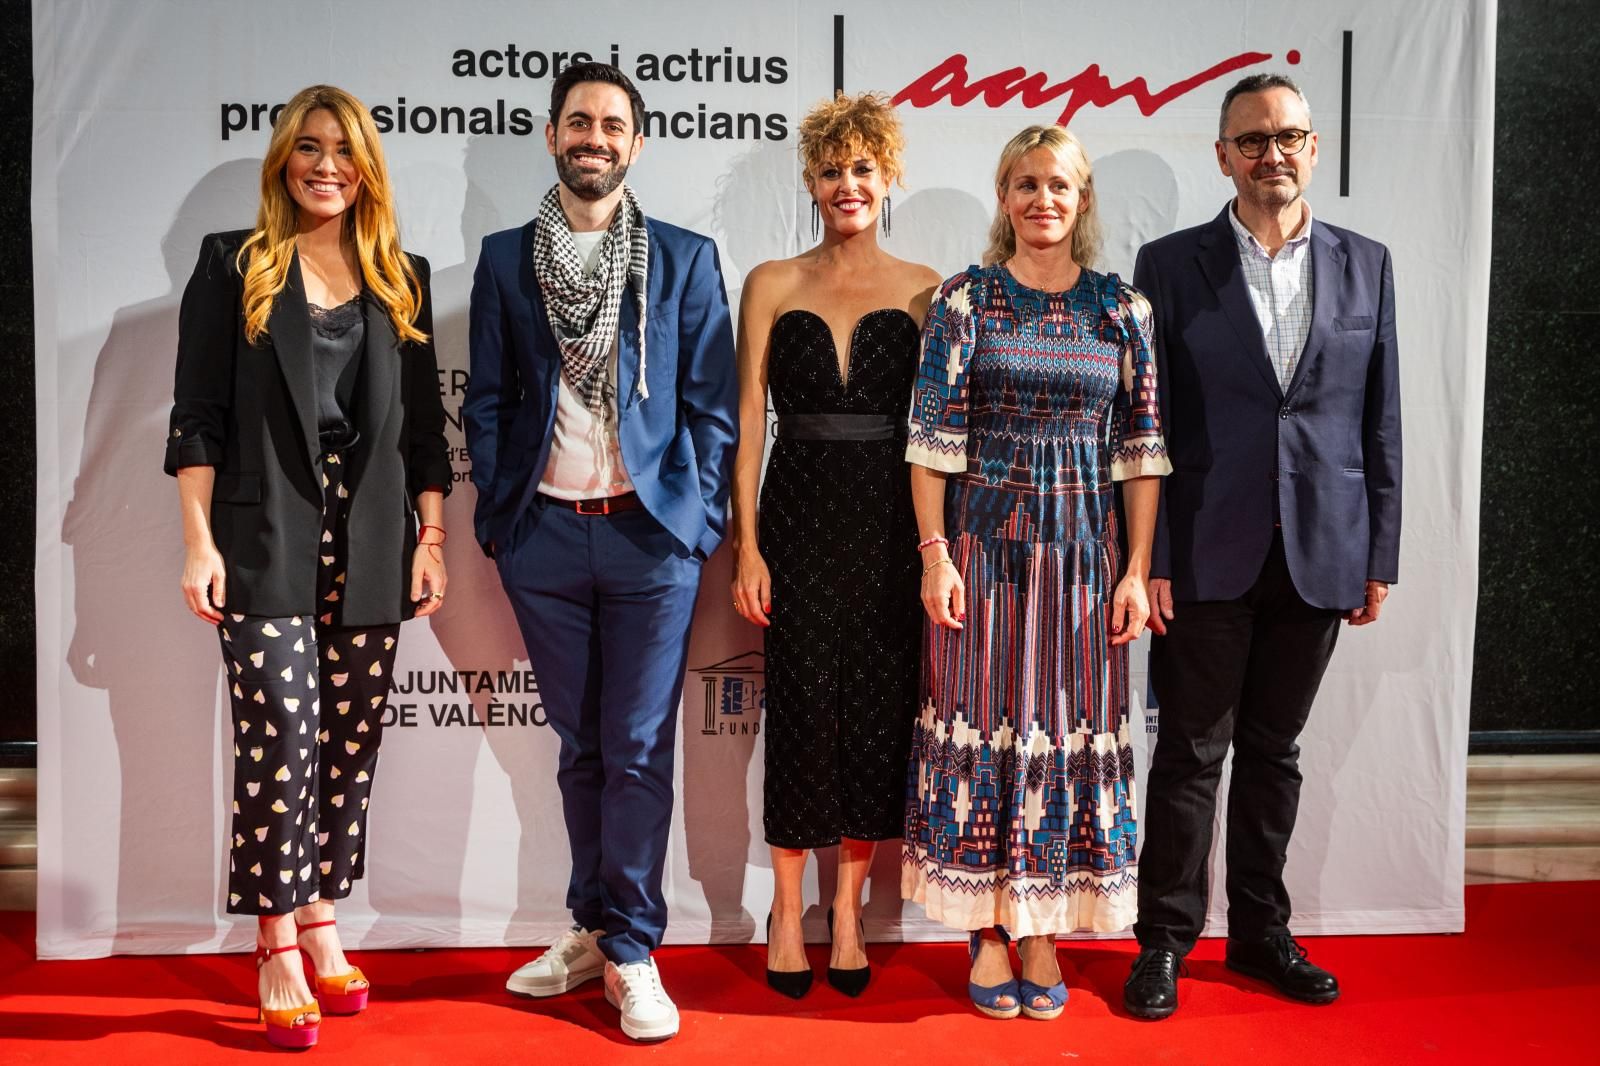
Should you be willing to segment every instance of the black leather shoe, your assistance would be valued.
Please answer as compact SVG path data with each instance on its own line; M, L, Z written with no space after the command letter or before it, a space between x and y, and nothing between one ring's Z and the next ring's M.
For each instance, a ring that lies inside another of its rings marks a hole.
M1177 981L1182 965L1181 957L1170 950L1147 948L1141 950L1124 985L1124 1007L1135 1017L1153 1020L1163 1019L1174 1013L1178 1006Z
M839 991L853 998L861 995L870 981L871 968L870 964L859 968L847 969L836 968L830 965L827 969L827 980L830 985ZM834 910L830 907L827 913L827 922L831 943L833 932ZM862 937L864 946L864 923Z
M776 971L770 968L766 968L766 981L772 989L795 1000L803 998L809 991L813 982L813 972L808 964L806 969L798 971ZM770 946L772 921L772 917L769 912L767 923L768 942Z
M1227 943L1225 963L1228 968L1245 975L1266 981L1286 996L1306 1003L1322 1005L1333 1002L1339 995L1339 985L1334 975L1310 963L1306 957L1306 950L1287 933L1262 939L1245 941L1230 938Z

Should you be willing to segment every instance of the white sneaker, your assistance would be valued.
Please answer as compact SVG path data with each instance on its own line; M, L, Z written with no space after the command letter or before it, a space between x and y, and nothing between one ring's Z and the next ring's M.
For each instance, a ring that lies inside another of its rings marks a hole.
M675 1035L680 1027L678 1010L665 992L653 960L648 958L643 961L618 965L609 961L605 967L605 996L608 1002L621 1011L621 1023L624 1034L636 1040L662 1040Z
M597 947L598 931L588 931L576 924L561 935L549 948L534 960L515 971L507 981L506 988L514 994L538 997L559 995L605 972L607 960Z

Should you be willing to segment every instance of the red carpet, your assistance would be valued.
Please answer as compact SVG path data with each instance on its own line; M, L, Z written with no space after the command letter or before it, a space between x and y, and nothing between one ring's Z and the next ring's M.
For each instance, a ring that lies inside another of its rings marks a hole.
M1462 936L1308 937L1311 958L1339 974L1345 995L1327 1008L1296 1005L1221 966L1222 942L1204 941L1188 961L1191 976L1180 983L1181 1010L1163 1023L1138 1022L1121 1013L1120 990L1132 953L1131 942L1068 943L1059 951L1072 999L1057 1022L991 1021L977 1016L965 1003L965 953L956 945L873 946L874 981L863 999L851 1001L820 982L806 999L794 1004L765 989L761 947L670 947L657 956L684 1018L680 1036L659 1046L634 1045L623 1037L596 981L566 998L538 1001L513 998L501 988L506 974L533 954L525 949L355 953L356 960L375 980L374 1007L362 1016L325 1020L320 1046L308 1056L366 1063L519 1062L588 1065L621 1061L850 1064L861 1063L1226 1063L1247 1066L1377 1063L1600 1062L1597 1027L1590 1014L1600 989L1600 882L1468 887L1468 931ZM272 1053L255 1023L249 962L243 955L34 962L32 914L0 914L0 1063L199 1063ZM826 965L825 949L813 948L813 965Z

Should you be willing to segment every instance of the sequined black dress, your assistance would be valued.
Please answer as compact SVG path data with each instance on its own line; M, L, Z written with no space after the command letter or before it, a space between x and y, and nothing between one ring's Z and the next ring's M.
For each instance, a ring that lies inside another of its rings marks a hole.
M767 843L790 848L818 848L838 843L842 836L867 840L897 839L903 835L909 742L916 711L922 616L919 594L920 568L905 452L905 414L916 370L920 327L903 309L880 309L864 315L853 330L847 377L841 381L831 330L821 317L804 309L786 312L773 324L769 352L769 388L779 425L760 498L758 539L773 581L771 626L766 631L766 692L764 826Z

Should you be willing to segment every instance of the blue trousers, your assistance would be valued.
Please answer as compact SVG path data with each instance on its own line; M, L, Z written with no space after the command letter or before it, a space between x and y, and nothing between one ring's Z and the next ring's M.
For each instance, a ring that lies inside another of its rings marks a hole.
M662 883L674 795L674 756L677 716L702 559L681 546L647 511L633 510L606 516L583 516L540 498L496 555L501 578L521 630L547 717L561 742L558 779L573 862L566 904L584 929L603 930L598 947L618 964L643 960L660 944L668 916Z

